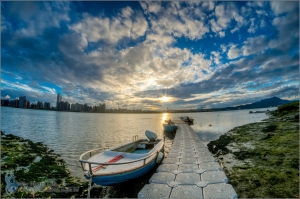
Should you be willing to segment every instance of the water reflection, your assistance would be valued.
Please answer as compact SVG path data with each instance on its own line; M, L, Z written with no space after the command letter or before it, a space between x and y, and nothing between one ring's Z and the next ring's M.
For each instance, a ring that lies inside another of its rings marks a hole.
M162 116L162 122L163 122L171 117L169 115L168 113L163 113Z
M164 133L162 125L165 119L176 119L183 114L177 113L147 114L117 114L85 113L57 112L53 111L32 110L1 107L1 130L24 138L33 140L35 142L43 142L57 153L61 154L68 164L72 173L82 178L82 172L79 166L78 157L84 152L95 148L112 147L128 142L132 141L132 137L137 134L139 138L146 138L145 131L148 130L155 132L159 138L166 137L166 142L170 142L173 139L174 135L168 133ZM194 118L194 125L192 127L204 142L216 139L223 134L234 127L249 123L260 121L267 118L266 114L249 114L249 110L241 111L212 112L208 113L184 113L187 115Z

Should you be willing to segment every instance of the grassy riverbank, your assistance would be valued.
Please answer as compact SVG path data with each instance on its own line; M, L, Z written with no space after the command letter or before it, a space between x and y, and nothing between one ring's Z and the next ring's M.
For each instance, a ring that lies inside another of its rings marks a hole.
M271 198L299 198L299 117L295 116L299 113L299 102L295 102L287 105L279 106L277 110L270 112L270 118L258 123L254 123L234 128L222 136L218 140L212 141L208 144L209 150L217 157L225 172L229 180L229 183L233 186L239 197L246 198L266 197Z
M18 198L39 197L43 198L48 197L60 198L65 197L86 197L87 190L87 183L80 182L78 178L72 177L66 166L65 161L57 154L55 154L53 150L49 150L45 145L39 142L35 143L30 140L9 134L10 135L5 135L1 130L1 197L4 198L16 197ZM14 179L17 184L17 187L15 183L16 192L12 191L8 194L6 190L7 185L11 185L12 179L10 182L6 182L5 175L12 172L15 175Z

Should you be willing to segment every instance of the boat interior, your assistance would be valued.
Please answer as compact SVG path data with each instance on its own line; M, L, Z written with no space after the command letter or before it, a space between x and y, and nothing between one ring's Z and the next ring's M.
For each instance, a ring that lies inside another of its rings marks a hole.
M140 139L142 140L138 140L135 142L124 145L111 149L111 151L119 152L134 153L138 154L147 153L153 149L160 141L160 139L153 141L149 141L146 139Z

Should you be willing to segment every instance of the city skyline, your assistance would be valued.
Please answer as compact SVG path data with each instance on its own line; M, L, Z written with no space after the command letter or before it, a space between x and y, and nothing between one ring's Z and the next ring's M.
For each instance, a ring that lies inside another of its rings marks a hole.
M299 99L299 2L295 1L257 2L216 2L212 1L202 2L198 1L176 2L133 2L1 2L2 19L1 30L1 54L2 58L1 69L1 98L15 99L20 96L25 96L33 101L48 101L53 105L57 103L57 94L61 93L66 102L88 104L92 106L105 103L109 109L119 107L131 109L156 110L173 109L191 109L214 108L242 105L274 96L290 100Z
M63 101L62 99L62 95L59 93L57 96L56 106L51 106L51 102L46 102L38 101L34 103L30 103L30 101L26 99L26 96L21 96L15 99L1 99L1 106L8 107L20 108L41 109L49 110L62 111L84 112L88 112L109 113L138 113L145 112L143 113L148 113L150 112L148 110L136 109L128 109L120 108L118 105L118 108L111 108L107 109L105 103L100 103L97 105L93 106L89 106L88 103L81 104L79 103L70 103L67 101Z

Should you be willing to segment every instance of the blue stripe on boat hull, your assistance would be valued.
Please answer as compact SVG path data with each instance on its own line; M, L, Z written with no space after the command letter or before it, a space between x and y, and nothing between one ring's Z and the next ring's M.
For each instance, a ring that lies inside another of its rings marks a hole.
M93 182L99 185L107 186L119 183L142 176L143 175L150 171L155 165L156 163L156 159L154 159L154 160L144 167L129 172L118 174L106 176L93 176L92 181Z

